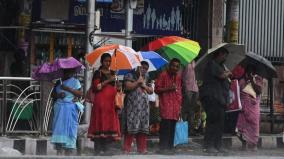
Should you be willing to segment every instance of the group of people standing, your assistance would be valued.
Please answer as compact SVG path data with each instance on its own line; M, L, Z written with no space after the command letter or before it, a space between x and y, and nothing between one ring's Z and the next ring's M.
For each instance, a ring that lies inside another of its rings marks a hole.
M259 130L259 96L261 92L261 83L262 79L256 75L254 70L250 66L243 67L242 74L234 75L223 66L225 60L228 53L226 49L221 48L216 51L213 58L206 67L202 86L199 89L196 82L194 71L194 62L187 65L183 72L180 69L180 60L175 58L170 61L167 69L161 72L156 80L154 90L149 81L150 81L147 73L149 66L148 62L142 61L139 67L125 75L122 85L125 93L124 106L121 112L122 117L121 122L117 111L122 108L116 106L115 101L117 90L117 83L115 72L110 70L111 60L111 55L105 52L101 57L101 65L99 69L94 72L91 86L91 90L95 95L92 104L92 109L90 123L88 131L88 137L94 141L94 149L97 154L101 154L107 151L111 142L119 140L123 137L123 150L125 154L129 154L135 137L137 146L137 151L142 154L147 153L147 136L149 133L149 119L150 113L148 94L156 93L159 97L160 118L159 147L161 152L172 152L174 143L175 125L180 118L188 120L190 125L193 125L194 108L199 98L207 115L206 126L204 140L204 147L207 153L224 152L221 141L224 128L224 124L225 108L228 103L230 85L229 78L235 78L239 80L241 90L250 85L254 95L241 91L241 97L243 108L239 115L237 125L237 130L244 147L249 147L255 149L258 138ZM56 100L54 108L53 133L51 142L55 144L59 154L64 150L67 151L76 147L76 143L78 123L78 117L76 108L75 97L81 97L80 86L79 81L74 78L71 71L66 72L63 82L57 85L54 94Z
M235 128L237 135L241 141L243 150L248 150L257 151L257 144L259 136L260 108L260 98L263 82L263 78L256 73L255 65L244 63L239 64L232 72L226 69L224 63L229 53L226 49L220 47L213 55L213 59L207 64L204 72L203 83L200 89L200 99L207 116L205 133L204 138L204 147L206 152L211 153L225 152L228 151L222 147L222 135L224 131L224 126L226 106L230 103L230 95L229 97L230 83L231 79L238 80L240 88L240 100L242 105L242 109L237 114Z
M111 62L111 56L106 53L101 56L101 66L94 74L91 88L95 93L95 97L93 101L93 105L89 130L88 131L88 135L94 142L95 151L99 154L108 151L108 144L112 141L119 140L122 135L124 139L123 146L123 151L127 154L131 152L133 140L136 139L137 147L137 151L142 154L147 153L147 135L149 135L149 120L150 112L148 95L153 93L154 91L147 73L149 65L146 61L142 61L140 66L125 75L124 74L123 86L125 94L123 111L121 109L122 120L120 123L115 102L115 97L117 92L116 85L115 73L109 69ZM181 88L181 77L178 73L180 66L180 62L178 59L174 59L170 62L169 67L166 71L162 72L156 81L155 88L155 93L159 94L160 106L160 112L162 120L160 126L160 147L164 150L173 148L173 143L175 124L179 117L181 103L182 99Z
M154 92L152 89L147 83L147 78L146 74L150 64L146 62L141 62L141 66L124 76L124 83L123 83L126 94L124 101L124 106L122 113L125 117L123 122L126 126L120 124L116 106L115 105L115 97L117 92L116 88L115 73L109 69L111 62L111 56L106 53L101 56L101 66L94 74L92 86L91 88L95 93L95 97L93 101L93 105L89 130L88 131L88 135L94 142L95 151L98 153L104 153L108 148L108 143L120 139L121 134L124 133L124 143L123 148L126 154L130 152L132 143L135 137L137 141L138 151L141 153L145 153L147 148L146 139L147 135L149 132L149 108L147 94Z

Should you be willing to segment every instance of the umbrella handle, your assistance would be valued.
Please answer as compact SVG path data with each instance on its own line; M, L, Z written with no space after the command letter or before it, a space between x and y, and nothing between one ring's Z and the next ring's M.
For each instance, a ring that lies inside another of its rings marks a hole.
M116 48L114 52L115 60L115 71L117 71L117 57L116 59L117 55L117 50Z
M224 63L223 66L225 70L226 71L230 71ZM231 83L231 79L229 78L226 79Z
M118 71L115 71L115 82L114 80L115 84L115 87L117 87L117 82L119 82L118 77L118 73L117 75Z
M226 65L224 63L223 66L225 70L226 71L230 71Z
M139 68L139 75L142 76L141 68L142 66Z
M118 85L116 84L118 80L117 77L117 57L116 59L117 54L117 50L116 48L114 52L115 60L115 87Z

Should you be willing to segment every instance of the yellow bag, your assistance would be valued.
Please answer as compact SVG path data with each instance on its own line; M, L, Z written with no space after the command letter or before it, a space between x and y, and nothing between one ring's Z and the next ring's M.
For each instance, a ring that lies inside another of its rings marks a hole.
M95 96L95 92L93 92L92 87L92 85L87 91L85 98L85 101L92 104L94 100Z

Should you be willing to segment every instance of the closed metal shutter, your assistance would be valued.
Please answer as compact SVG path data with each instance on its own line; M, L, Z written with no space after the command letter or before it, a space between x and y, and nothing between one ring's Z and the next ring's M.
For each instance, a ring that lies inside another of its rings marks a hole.
M239 43L246 44L247 51L252 51L269 59L272 63L277 64L284 64L284 19L284 0L240 0L240 14L239 19L240 17L239 26Z

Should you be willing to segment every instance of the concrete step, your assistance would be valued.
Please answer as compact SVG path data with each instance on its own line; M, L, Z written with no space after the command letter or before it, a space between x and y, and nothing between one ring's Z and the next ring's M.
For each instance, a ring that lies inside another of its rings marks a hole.
M24 136L20 137L0 137L0 147L8 147L13 148L19 151L24 154L29 155L55 155L56 152L53 146L50 142L50 137L38 137L36 138L28 136ZM261 134L258 145L259 148L267 149L280 148L284 147L282 134L272 134L274 135L266 134ZM90 139L83 137L79 137L78 140L77 153L79 154L88 151L92 150L94 143ZM232 149L241 147L241 143L236 136L225 135L223 138L223 143L226 148L230 148ZM149 149L157 149L159 140L158 136L148 136L148 143ZM189 138L189 144L194 144L199 145L198 148L201 148L203 143L203 136L194 136ZM122 145L122 141L113 144L110 146L116 149L121 149Z

